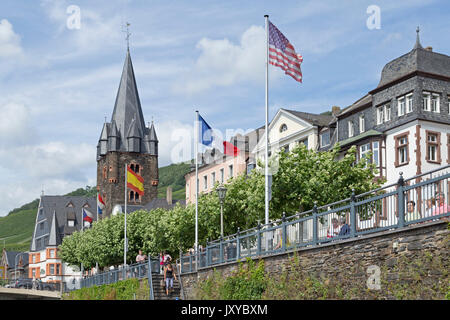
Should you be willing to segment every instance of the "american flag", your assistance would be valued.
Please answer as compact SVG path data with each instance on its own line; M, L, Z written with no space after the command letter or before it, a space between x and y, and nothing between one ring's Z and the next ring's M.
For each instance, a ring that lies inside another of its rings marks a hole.
M277 66L284 70L286 75L287 74L293 77L297 81L302 82L302 74L301 70L300 65L303 61L303 57L299 54L296 53L294 47L288 40L269 20L269 63L275 66Z

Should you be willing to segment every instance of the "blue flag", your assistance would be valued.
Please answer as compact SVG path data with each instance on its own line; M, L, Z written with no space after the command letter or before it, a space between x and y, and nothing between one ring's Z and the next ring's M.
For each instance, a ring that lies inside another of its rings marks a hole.
M212 130L212 129L204 119L199 115L199 142L204 145L207 146L211 146L213 141Z

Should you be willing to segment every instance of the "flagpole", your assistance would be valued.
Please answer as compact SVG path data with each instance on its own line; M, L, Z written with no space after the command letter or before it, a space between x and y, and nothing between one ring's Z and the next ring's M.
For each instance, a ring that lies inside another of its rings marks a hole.
M265 81L266 79L265 86L265 224L269 224L269 173L268 164L269 160L268 153L268 138L269 134L268 121L268 78L269 56L269 37L268 33L269 33L268 15L265 15L265 20L266 42L266 60Z
M124 213L125 217L124 230L124 267L126 266L126 262L127 246L127 164L125 164L125 206Z
M196 267L197 265L197 256L198 248L198 189L199 191L198 184L198 151L199 127L198 129L199 123L199 113L197 109L196 114L196 116L194 133L196 137L195 138L195 157L196 183L195 181L196 189L196 202L195 223L195 242L194 247L195 245L196 263Z

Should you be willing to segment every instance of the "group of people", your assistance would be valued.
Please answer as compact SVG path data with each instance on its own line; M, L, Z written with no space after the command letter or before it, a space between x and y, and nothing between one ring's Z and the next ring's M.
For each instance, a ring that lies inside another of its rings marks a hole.
M347 224L346 219L343 215L342 217L339 217L339 219L334 217L331 222L332 222L330 227L327 231L327 238L332 238L338 236L344 236L350 234L350 226Z
M169 290L172 291L173 289L173 283L174 279L177 280L176 274L172 264L172 258L167 252L163 251L164 252L160 252L159 257L160 267L159 272L164 275L164 280L166 292L166 295L169 295ZM140 251L136 257L136 263L143 263L147 259L146 255L142 253L142 250L138 250Z
M174 279L177 280L175 271L172 264L172 259L170 255L166 252L160 252L159 258L160 260L160 274L164 274L164 280L166 292L167 297L169 294L169 290L173 292L173 283Z
M443 192L437 192L434 198L426 199L426 209L424 210L423 217L417 208L415 201L411 200L407 202L407 211L405 219L407 221L411 221L423 218L435 216L443 214L450 212L450 207L445 201L445 196Z

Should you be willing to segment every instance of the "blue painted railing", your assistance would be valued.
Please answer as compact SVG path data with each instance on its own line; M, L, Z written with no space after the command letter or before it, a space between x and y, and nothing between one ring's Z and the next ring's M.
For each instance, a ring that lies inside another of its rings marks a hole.
M204 248L200 248L198 254L188 254L180 257L177 261L180 267L180 274L194 272L200 269L251 257L275 254L298 248L316 246L320 244L351 238L360 237L371 233L402 228L415 224L428 222L450 216L450 209L448 205L450 197L450 165L405 180L401 173L397 183L358 195L353 193L351 197L334 203L319 207L315 205L313 209L287 217L283 214L282 219L263 225L259 223L256 227L242 232L238 229L237 233L208 243ZM343 224L347 224L347 232L337 233L343 228L332 223L334 219L341 220Z
M143 278L148 278L149 286L149 296L152 301L154 299L152 278L150 274L159 274L159 267L160 267L158 258L151 258L146 261L125 266L125 268L121 268L107 271L100 273L95 274L85 278L81 279L80 283L80 287L82 288L94 286L98 286L106 284L111 284L123 280L134 278L142 279Z

